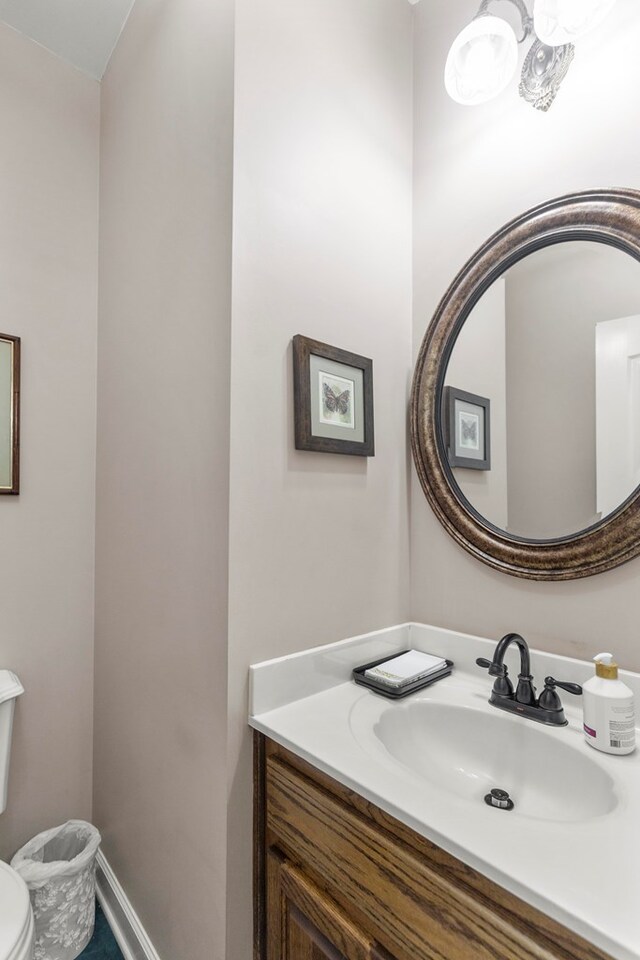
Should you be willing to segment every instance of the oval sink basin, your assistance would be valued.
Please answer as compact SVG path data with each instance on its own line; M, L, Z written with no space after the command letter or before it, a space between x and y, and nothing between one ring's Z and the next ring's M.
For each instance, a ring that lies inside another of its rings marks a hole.
M506 790L515 804L513 813L486 808L491 815L512 817L517 814L531 818L560 821L580 821L605 815L617 807L617 799L612 778L585 752L590 749L561 740L566 730L545 727L496 710L491 714L477 709L422 700L386 709L375 727L375 735L391 756L405 767L441 790L481 805L487 793L494 788Z

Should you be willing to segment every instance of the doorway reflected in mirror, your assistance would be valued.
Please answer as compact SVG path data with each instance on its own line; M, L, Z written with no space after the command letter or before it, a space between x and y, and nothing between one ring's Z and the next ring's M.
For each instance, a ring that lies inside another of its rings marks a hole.
M20 339L9 335L0 334L0 494L19 494L19 405L20 383Z

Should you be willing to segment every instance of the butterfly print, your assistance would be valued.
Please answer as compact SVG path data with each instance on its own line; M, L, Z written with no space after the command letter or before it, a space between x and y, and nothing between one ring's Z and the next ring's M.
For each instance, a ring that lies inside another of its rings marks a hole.
M346 390L340 394L336 394L327 384L323 383L324 406L332 413L336 412L342 415L346 415L349 411L350 397L350 391Z
M462 439L465 441L477 442L477 422L474 420L470 421L462 419L461 423L462 435Z

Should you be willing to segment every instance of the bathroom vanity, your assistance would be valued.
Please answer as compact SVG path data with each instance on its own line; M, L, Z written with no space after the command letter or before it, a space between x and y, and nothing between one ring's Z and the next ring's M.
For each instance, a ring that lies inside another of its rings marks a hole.
M564 701L569 725L555 730L489 706L490 682L475 665L476 656L490 656L494 642L413 623L252 667L251 724L255 731L255 960L639 960L640 928L635 903L640 887L632 797L640 784L640 759L602 756L585 744L581 734L579 705ZM453 659L454 674L403 701L392 702L350 682L352 667L409 647ZM532 667L539 689L546 674L583 683L591 672L590 664L532 651ZM516 802L513 812L488 807L483 797L492 786L507 789ZM639 678L627 673L624 680L636 688Z
M344 957L348 960L552 960L608 960L608 955L523 902L360 796L262 735L256 733L256 768L257 880L259 899L256 957L271 960L333 960Z

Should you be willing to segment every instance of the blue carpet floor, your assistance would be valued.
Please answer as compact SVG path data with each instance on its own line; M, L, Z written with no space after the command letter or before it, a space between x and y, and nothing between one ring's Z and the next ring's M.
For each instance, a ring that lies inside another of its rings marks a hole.
M96 921L94 934L90 942L80 956L79 960L124 960L123 956L114 938L105 916L99 904L96 902Z

